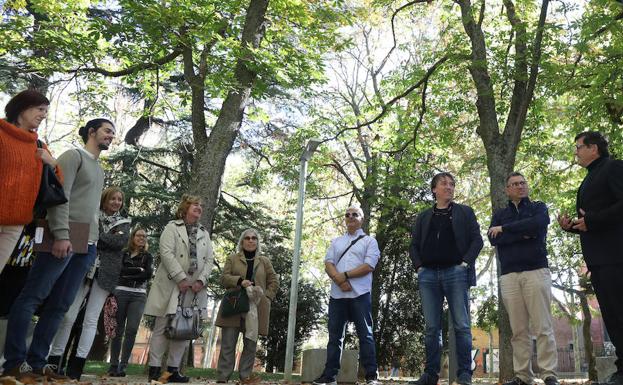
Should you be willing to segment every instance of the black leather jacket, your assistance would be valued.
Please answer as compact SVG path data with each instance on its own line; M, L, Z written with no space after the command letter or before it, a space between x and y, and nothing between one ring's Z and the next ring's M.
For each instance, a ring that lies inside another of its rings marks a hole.
M142 252L132 257L129 251L125 250L123 256L121 273L119 279L118 286L123 286L135 288L147 288L147 283L152 276L153 270L153 258L151 254L147 252Z

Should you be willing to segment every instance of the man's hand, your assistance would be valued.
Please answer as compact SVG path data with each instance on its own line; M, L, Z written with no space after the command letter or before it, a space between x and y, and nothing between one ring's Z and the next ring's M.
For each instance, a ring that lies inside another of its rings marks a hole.
M242 281L241 284L242 287L245 288L249 286L253 285L253 282L249 280L246 280L246 279Z
M68 254L72 252L72 245L70 241L68 240L55 240L52 249L52 254L57 258L61 259L66 258Z
M339 286L341 290L345 292L352 291L352 287L348 281L347 280L343 282L339 285Z
M502 233L503 231L502 226L492 226L488 231L488 235L493 238L496 238L498 234Z
M347 279L344 273L339 273L335 275L334 274L333 281L339 286L345 282L347 282Z
M573 221L573 225L572 228L576 230L584 232L588 231L584 218L584 217L586 213L581 207L579 210L581 217Z
M191 288L194 293L197 293L203 289L204 285L202 281L198 280L193 283Z
M177 284L180 292L183 293L184 293L192 286L188 280L186 279L184 279Z
M567 216L569 215L563 214L564 215L559 214L557 218L557 220L559 224L562 229L567 231L571 230L573 225L573 221Z

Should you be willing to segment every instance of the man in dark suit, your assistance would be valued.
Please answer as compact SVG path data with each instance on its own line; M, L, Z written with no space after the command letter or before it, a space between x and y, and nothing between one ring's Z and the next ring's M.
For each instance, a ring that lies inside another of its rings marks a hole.
M436 385L439 377L441 353L441 318L443 302L445 296L452 316L456 340L458 365L456 383L463 385L471 385L472 340L469 307L469 287L476 284L475 261L483 246L483 242L474 212L470 207L453 202L455 186L455 179L450 173L444 172L434 176L431 182L431 188L435 202L434 206L424 211L418 216L412 236L410 255L417 273L426 328L425 336L426 363L424 372L414 384L419 385Z
M578 189L576 204L577 218L572 219L566 215L559 216L558 221L562 229L570 232L579 233L583 254L600 307L602 316L611 341L615 347L617 358L616 363L617 371L608 379L609 384L623 385L623 297L621 293L622 286L620 282L623 272L623 161L610 159L607 140L598 132L583 132L576 136L575 152L578 164L589 171Z

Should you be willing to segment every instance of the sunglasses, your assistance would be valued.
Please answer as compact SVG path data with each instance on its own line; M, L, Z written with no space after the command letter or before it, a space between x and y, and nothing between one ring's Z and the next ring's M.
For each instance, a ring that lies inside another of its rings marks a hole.
M255 242L258 238L255 236L245 236L243 239L247 241L254 240Z
M351 217L351 216L355 218L359 217L359 214L356 212L351 212L353 213L346 212L344 216L347 218Z

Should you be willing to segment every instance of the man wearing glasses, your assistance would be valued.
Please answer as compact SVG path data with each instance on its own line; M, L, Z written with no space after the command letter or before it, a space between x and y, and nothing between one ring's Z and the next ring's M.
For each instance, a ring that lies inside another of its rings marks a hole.
M426 329L425 338L426 362L424 372L414 385L437 385L441 365L441 349L442 313L444 297L446 298L453 322L457 351L457 383L461 385L471 385L472 344L471 327L469 308L469 287L476 284L475 261L483 245L479 226L472 208L454 202L455 180L451 173L443 172L434 176L431 182L431 189L435 202L433 206L418 215L412 236L410 255L417 273Z
M328 326L329 338L327 346L327 358L323 374L312 383L316 385L337 385L336 378L339 370L345 330L348 321L352 321L355 325L359 341L360 361L365 370L366 385L378 385L375 343L372 331L373 325L371 310L371 302L372 274L379 258L380 253L377 242L373 237L366 235L362 229L363 211L357 207L349 207L345 214L345 222L347 233L333 240L327 252L325 259L325 271L332 281L329 308Z
M542 202L530 200L528 185L523 175L518 172L512 172L506 179L506 193L509 199L508 205L494 213L488 235L491 244L497 248L497 254L501 268L500 284L502 299L509 316L512 333L513 363L515 378L503 385L532 385L534 378L531 361L532 353L532 335L536 336L537 350L537 360L545 385L557 385L557 350L554 336L551 309L551 278L547 259L546 240L547 228L550 221L547 206Z
M573 219L566 215L559 215L558 221L562 229L579 234L584 258L590 275L591 282L597 297L604 322L611 341L615 347L617 359L615 363L617 370L608 380L609 384L623 385L623 297L621 293L623 270L623 161L609 158L608 143L601 133L593 131L579 133L575 138L575 152L577 163L588 171L577 192L576 205L577 217Z

